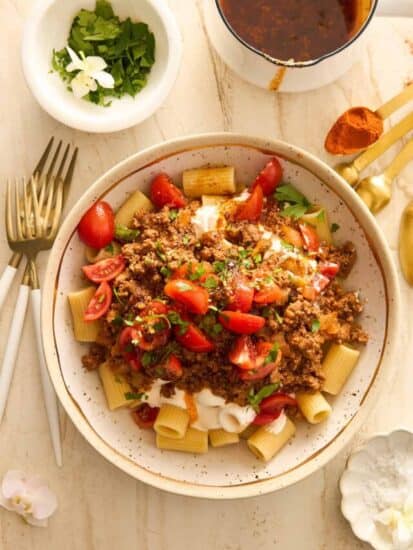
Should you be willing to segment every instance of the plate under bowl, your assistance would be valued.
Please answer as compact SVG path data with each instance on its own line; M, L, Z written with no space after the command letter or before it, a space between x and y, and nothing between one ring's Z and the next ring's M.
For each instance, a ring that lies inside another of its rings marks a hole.
M46 357L51 377L57 393L66 411L79 430L95 449L117 466L134 477L156 487L176 493L209 498L238 498L267 493L287 486L302 479L324 465L343 447L362 425L383 384L388 382L391 371L390 357L396 341L399 306L399 294L397 278L387 245L374 219L353 190L326 164L304 151L283 142L232 134L221 133L189 137L161 144L136 154L118 164L89 188L66 217L50 255L44 288L42 310L42 330ZM155 173L166 171L178 182L184 169L209 165L235 165L238 181L249 183L270 157L274 154L281 157L286 181L292 182L314 202L325 205L332 221L338 223L337 242L352 240L360 253L355 267L345 286L359 291L366 303L361 322L370 335L370 340L356 369L340 395L332 400L333 412L328 421L318 426L299 423L296 437L268 464L259 463L244 446L234 446L223 449L211 449L207 455L198 456L167 452L156 449L152 431L139 431L127 411L110 412L107 408L97 373L86 372L82 367L80 359L86 348L74 340L66 294L82 286L80 266L84 263L83 246L77 236L76 227L84 211L97 199L104 198L116 208L124 201L129 192L138 188L146 192Z

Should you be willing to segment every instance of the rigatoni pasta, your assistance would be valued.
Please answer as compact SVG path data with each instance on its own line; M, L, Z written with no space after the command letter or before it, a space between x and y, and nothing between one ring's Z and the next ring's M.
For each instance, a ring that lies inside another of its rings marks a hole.
M98 320L91 322L86 322L84 319L84 314L87 308L87 307L95 293L95 287L91 286L78 291L72 292L68 294L68 298L72 315L74 335L76 340L80 342L95 342L102 327L102 322Z
M154 430L160 435L172 439L182 439L185 435L189 421L189 415L187 410L168 404L163 404L160 410L154 425Z
M124 407L135 407L139 402L139 400L129 399L132 394L132 388L123 375L113 372L108 363L102 363L99 368L99 374L105 394L109 410L115 410Z
M119 243L113 242L108 246L104 248L97 250L87 246L85 248L85 255L88 262L92 263L96 263L105 259L113 257L117 255L121 252L121 247Z
M325 378L322 389L326 392L332 395L337 395L342 389L357 363L361 352L347 345L341 344L332 344L327 353L323 361L322 366Z
M182 178L184 191L187 196L193 198L200 197L204 195L228 195L236 193L235 174L233 167L225 167L221 168L211 168L188 170L184 171Z
M234 433L227 432L222 429L215 429L209 431L209 439L212 447L221 447L237 443L239 442L239 438L238 434Z
M129 227L132 221L135 214L140 212L142 213L146 212L150 212L154 208L152 203L142 192L138 190L133 193L123 204L116 213L115 218L115 223L122 226Z
M323 207L315 207L311 212L307 213L302 216L302 221L314 227L321 241L330 244L333 242L327 210Z
M252 453L261 460L267 462L273 458L294 435L296 430L294 423L287 417L284 428L278 433L273 433L264 426L259 429L247 440L247 444Z
M189 427L187 430L184 437L180 439L169 438L158 433L156 435L156 444L159 449L185 452L189 453L202 454L208 452L208 432Z
M296 398L300 410L308 422L312 424L317 424L327 419L331 412L331 407L327 401L320 392L316 392L312 393L297 393Z

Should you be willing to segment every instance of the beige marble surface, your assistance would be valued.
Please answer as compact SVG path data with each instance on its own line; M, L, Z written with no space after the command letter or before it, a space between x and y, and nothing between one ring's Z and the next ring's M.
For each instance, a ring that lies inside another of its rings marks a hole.
M365 548L354 537L340 514L337 482L349 450L344 451L323 470L293 487L272 495L236 502L208 502L166 494L135 481L111 466L86 443L62 412L64 467L57 470L54 462L42 400L32 320L28 315L6 414L0 429L0 477L9 468L19 468L45 476L58 495L60 507L47 529L36 529L23 524L18 517L0 509L0 550L113 550L176 550L187 547L196 550L248 550L252 549L313 550L342 550ZM185 134L221 130L231 130L282 138L326 158L322 144L326 130L339 113L350 105L361 104L376 106L400 90L407 79L413 79L413 50L405 40L413 35L413 19L378 19L374 22L369 47L364 56L344 78L326 88L300 95L279 95L254 88L235 77L211 51L206 38L200 10L201 0L170 0L184 36L184 58L178 81L168 99L155 116L136 128L115 134L94 135L77 132L60 125L40 109L25 85L20 67L19 50L22 27L32 0L0 0L0 152L1 212L4 204L4 181L7 176L29 173L51 133L80 147L79 163L70 199L71 204L94 179L121 159L149 145ZM402 282L404 317L399 356L394 358L395 379L381 399L359 436L360 440L372 433L403 425L413 428L412 396L413 390L412 364L413 346L412 291ZM413 166L409 166L397 183L393 202L378 218L396 258L399 216L408 197L413 197ZM0 318L0 354L3 348L15 295L13 291ZM3 230L0 234L0 265L5 265L9 255ZM376 172L393 156L399 145L375 166Z

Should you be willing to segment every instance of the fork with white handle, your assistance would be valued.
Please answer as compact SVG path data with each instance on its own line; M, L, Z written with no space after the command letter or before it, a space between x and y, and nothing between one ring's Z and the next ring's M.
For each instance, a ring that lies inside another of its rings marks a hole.
M38 252L51 248L58 229L66 190L71 181L77 154L77 148L73 153L65 174L62 176L69 150L68 146L56 174L52 174L61 146L59 143L58 151L54 156L48 171L45 175L44 164L36 171L37 175L28 182L24 179L20 182L16 180L13 193L11 181L8 185L6 205L6 227L9 246L14 252L14 257L24 254L28 261L24 274L9 333L8 341L0 374L0 421L4 411L11 382L26 311L31 285L32 310L36 333L41 378L50 431L57 464L62 465L59 421L56 397L51 384L44 359L40 330L40 301L41 297L35 262Z

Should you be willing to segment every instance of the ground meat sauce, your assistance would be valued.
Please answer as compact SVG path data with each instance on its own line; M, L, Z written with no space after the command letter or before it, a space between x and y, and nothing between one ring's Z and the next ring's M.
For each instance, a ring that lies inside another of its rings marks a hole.
M358 29L363 21L358 15L360 0L219 0L224 15L228 23L243 40L258 50L267 54L276 59L303 61L312 60L334 51L345 44Z
M107 360L115 372L125 373L135 391L147 390L156 378L170 381L161 388L164 395L173 395L175 387L194 393L208 386L214 394L241 405L248 404L248 394L272 382L279 382L283 392L320 390L323 380L321 365L327 344L334 342L364 344L368 337L355 321L364 308L357 293L345 291L335 278L316 298L306 296L302 281L306 269L294 258L280 259L282 252L266 254L272 245L267 233L281 236L287 227L298 229L297 221L280 215L278 205L268 198L258 223L234 220L234 203L226 210L216 230L208 232L197 238L191 219L201 203L192 201L178 211L164 206L160 211L135 215L133 226L139 232L135 242L123 244L122 251L127 267L113 282L114 300L103 322L103 329L97 343L91 346L89 354L83 357L83 365L90 370ZM156 299L171 307L173 301L164 294L164 288L176 269L185 264L198 265L205 261L214 275L214 284L208 287L209 302L212 306L205 315L191 315L191 319L216 346L211 352L193 352L176 342L171 331L167 344L149 353L151 361L144 361L139 371L133 370L123 356L119 346L119 332ZM233 292L233 282L240 274L253 286L268 277L286 292L284 305L253 305L250 313L266 318L265 326L251 336L253 343L264 341L279 344L281 359L276 369L264 378L256 381L242 381L238 368L231 363L228 356L238 336L222 327L217 318L217 311L226 308ZM339 276L348 276L356 258L354 245L349 242L340 247L322 245L315 253L300 252L301 256L317 267L318 262L334 261L340 265ZM165 360L171 352L180 359L183 371L179 377L165 371Z

